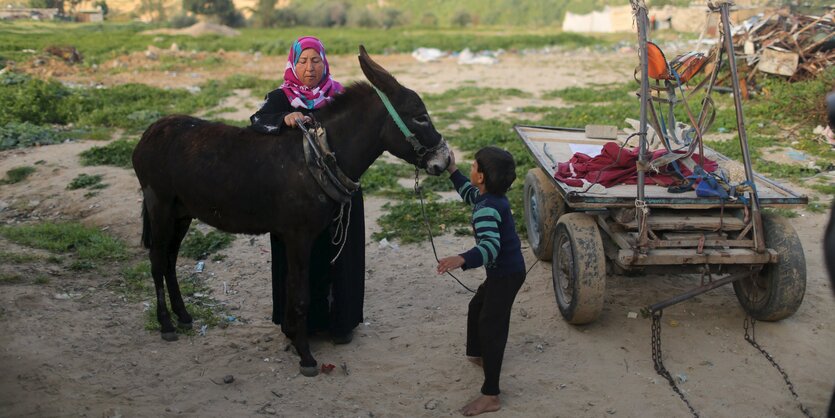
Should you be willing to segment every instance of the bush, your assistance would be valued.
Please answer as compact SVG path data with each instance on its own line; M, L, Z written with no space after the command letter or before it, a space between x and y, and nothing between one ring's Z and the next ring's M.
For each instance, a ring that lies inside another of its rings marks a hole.
M421 18L420 23L421 26L431 27L435 27L438 26L439 21L437 16L431 12L427 12L429 13L425 13Z
M102 147L94 147L81 153L80 158L81 164L86 166L99 165L107 165L128 168L132 167L132 153L139 140L128 140L122 139L114 141L107 145Z
M180 254L187 257L197 260L205 259L209 255L228 247L234 241L235 236L231 234L215 230L209 232L205 235L197 229L192 227L183 241L180 248Z
M75 112L74 106L65 106L65 102L71 95L70 90L59 83L54 81L44 81L13 73L0 77L0 125L5 125L11 122L28 122L34 124L65 124L72 120Z
M461 10L455 13L451 19L451 23L453 26L464 27L468 26L468 25L472 24L473 20L472 16L469 12Z
M28 147L36 145L47 145L59 143L63 141L66 135L53 128L46 126L41 126L26 122L21 123L15 122L7 122L5 126L0 126L0 150Z
M195 16L191 15L183 14L179 14L172 17L168 22L170 27L175 28L184 28L189 27L197 23L198 21Z
M7 171L5 180L0 180L0 184L11 184L18 183L26 179L26 178L37 170L31 166L20 166Z
M350 11L348 18L348 25L354 27L360 27L369 28L378 27L380 24L376 16L369 10L365 8L357 8Z

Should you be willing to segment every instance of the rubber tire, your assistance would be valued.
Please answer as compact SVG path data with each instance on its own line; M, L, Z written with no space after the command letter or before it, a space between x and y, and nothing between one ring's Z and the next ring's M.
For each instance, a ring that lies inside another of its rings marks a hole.
M546 173L537 167L527 172L524 183L524 200L525 220L528 242L533 253L539 260L548 261L552 259L552 240L557 221L566 211L566 206L564 200Z
M785 218L765 213L762 215L765 243L767 248L775 250L779 255L778 263L764 265L756 279L748 278L741 279L733 283L734 291L743 309L755 319L765 321L776 321L789 317L797 311L804 298L806 286L806 268L805 257L801 242L796 231ZM751 300L752 293L756 293L758 300Z
M600 231L594 216L583 213L569 213L562 216L557 223L553 241L552 278L556 301L560 312L567 322L577 325L590 323L597 319L602 311L604 302L606 271L606 259Z

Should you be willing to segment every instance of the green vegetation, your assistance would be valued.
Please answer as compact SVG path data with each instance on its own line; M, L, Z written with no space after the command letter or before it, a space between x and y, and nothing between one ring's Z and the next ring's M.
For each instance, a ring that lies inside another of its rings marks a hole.
M224 308L217 301L210 297L211 290L199 274L193 273L179 279L180 290L186 305L186 309L193 318L197 326L202 325L213 327L226 323L230 320L226 315ZM156 299L153 298L149 308L146 312L145 323L145 329L151 331L156 331L161 329L156 316ZM193 335L197 332L195 328L185 333L189 335ZM153 293L153 288L148 288L148 293Z
M38 256L30 254L14 253L12 252L0 251L0 263L7 264L24 264L33 262L40 259Z
M27 121L20 122L14 121L8 121L5 123L0 123L0 151L15 148L20 148L29 147L37 145L46 145L60 143L69 135L61 131L50 126L43 126L31 123ZM0 120L3 116L9 109L0 109Z
M208 233L204 234L192 225L181 245L180 255L197 260L201 260L214 253L230 246L235 239L234 235L216 230L212 230Z
M21 182L27 178L30 175L36 171L35 167L29 166L20 166L7 171L5 179L0 180L0 184L12 184Z
M92 190L102 189L108 187L108 184L102 183L102 175L90 175L83 173L80 174L69 183L67 187L68 190L74 190L84 188Z
M123 268L120 274L120 281L117 285L119 289L126 299L133 302L142 300L153 297L154 293L149 261L143 261L136 264Z
M132 167L132 156L133 150L138 142L138 140L131 140L121 139L116 140L105 146L91 148L85 151L80 154L80 160L81 164L86 166L101 165L107 165L126 168Z
M122 242L105 234L97 229L87 227L75 222L67 223L48 223L8 226L0 226L0 234L7 239L18 244L51 251L59 254L70 253L74 254L79 263L77 267L85 267L89 263L95 263L101 261L117 261L126 258L126 248Z
M373 234L372 238L376 240L397 238L404 243L420 242L429 239L426 230L419 202L413 199L395 204L386 203L383 207L390 212L379 218L378 223L384 229ZM471 209L461 202L426 202L426 213L430 221L433 235L439 235L448 231L452 231L455 227L470 224Z

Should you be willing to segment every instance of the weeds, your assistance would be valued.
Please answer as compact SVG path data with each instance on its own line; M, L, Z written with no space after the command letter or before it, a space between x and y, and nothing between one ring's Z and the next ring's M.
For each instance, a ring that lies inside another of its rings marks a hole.
M196 228L192 227L187 234L180 247L180 254L184 256L197 260L202 260L214 253L230 246L235 239L234 235L212 229L208 234L204 234Z
M81 163L86 166L105 165L127 168L132 167L132 153L139 140L131 140L121 139L112 142L105 146L91 148L79 154Z
M26 225L4 226L0 227L0 234L11 241L19 244L35 248L43 249L58 253L74 253L77 258L77 268L83 268L89 263L93 264L98 261L116 261L124 259L126 255L126 248L122 242L101 232L97 229L86 227L78 223L46 223Z
M403 243L421 242L428 239L424 225L419 202L412 200L393 204L387 203L382 207L390 212L379 218L378 222L382 230L373 234L372 238L376 240L397 238ZM433 235L439 235L452 230L457 226L468 225L471 217L471 209L461 202L426 202L426 212L431 222Z
M94 190L101 189L108 187L108 184L102 183L102 175L90 175L84 173L80 174L71 181L66 188L69 190L86 189Z
M29 166L20 166L7 171L5 180L0 180L0 184L13 184L21 182L27 178L30 175L36 171L35 167Z
M30 263L36 261L41 258L33 254L11 253L13 252L0 251L0 263L7 264L25 264Z

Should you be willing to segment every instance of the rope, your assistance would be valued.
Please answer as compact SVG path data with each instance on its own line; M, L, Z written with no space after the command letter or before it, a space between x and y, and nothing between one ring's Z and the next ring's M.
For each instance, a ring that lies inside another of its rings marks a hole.
M341 254L347 240L348 229L350 224L350 217L352 206L352 201L349 201L340 205L339 213L334 217L333 222L337 223L331 242L332 245L339 245L339 249L337 253L330 262L332 266ZM348 207L347 216L347 221L343 222L346 217L344 211L346 205Z

